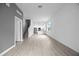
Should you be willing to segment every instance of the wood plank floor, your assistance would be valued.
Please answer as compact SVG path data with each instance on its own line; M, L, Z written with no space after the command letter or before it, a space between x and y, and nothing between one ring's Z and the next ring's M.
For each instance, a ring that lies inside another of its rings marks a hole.
M5 56L75 56L79 55L78 53L67 47L53 39L47 36L47 35L42 34L40 35L34 35L28 39L27 39L23 42L17 43L17 46L9 51L9 52L4 55Z

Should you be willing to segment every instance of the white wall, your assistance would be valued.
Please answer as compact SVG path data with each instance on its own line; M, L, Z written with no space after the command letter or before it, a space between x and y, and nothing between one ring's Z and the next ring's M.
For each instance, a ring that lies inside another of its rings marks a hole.
M79 52L79 36L78 38L79 34L79 25L78 27L79 23L79 4L65 4L65 6L60 10L59 11L58 13L57 11L57 15L56 13L54 19L52 16L51 20L54 24L54 29L53 27L52 25L52 30L50 32L46 32L52 37L53 37L60 42L69 47L78 52ZM52 21L53 20L55 21Z
M53 38L56 39L55 28L55 24L53 16L52 19L51 17L49 21L47 21L46 25L47 23L46 27L47 31L46 33ZM51 26L49 30L48 29L48 23L51 22Z

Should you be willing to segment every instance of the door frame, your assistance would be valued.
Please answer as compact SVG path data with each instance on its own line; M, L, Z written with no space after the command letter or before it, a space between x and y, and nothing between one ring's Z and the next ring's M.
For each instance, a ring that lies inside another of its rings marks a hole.
M21 41L23 41L23 35L21 34L23 34L22 30L23 26L22 28L23 23L22 25L22 19L21 19L16 16L14 18L14 43L16 46L16 40L17 42L16 35L16 20L20 21L21 25L20 24L21 28L20 26L21 29L20 34L21 32L20 37L21 35L20 40Z

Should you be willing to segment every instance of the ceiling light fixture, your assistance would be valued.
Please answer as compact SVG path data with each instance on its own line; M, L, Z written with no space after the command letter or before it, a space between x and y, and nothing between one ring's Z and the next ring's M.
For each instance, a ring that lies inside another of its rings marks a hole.
M38 5L38 8L42 8L43 6L42 5Z

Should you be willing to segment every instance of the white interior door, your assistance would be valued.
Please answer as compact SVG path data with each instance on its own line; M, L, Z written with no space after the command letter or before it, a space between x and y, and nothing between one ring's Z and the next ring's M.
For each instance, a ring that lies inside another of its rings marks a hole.
M20 18L16 17L15 18L15 41L23 41L22 36L22 20Z

